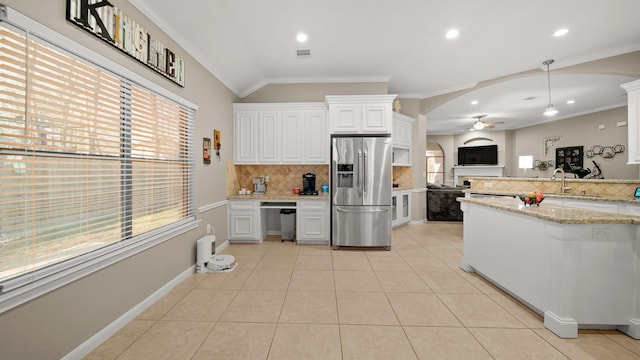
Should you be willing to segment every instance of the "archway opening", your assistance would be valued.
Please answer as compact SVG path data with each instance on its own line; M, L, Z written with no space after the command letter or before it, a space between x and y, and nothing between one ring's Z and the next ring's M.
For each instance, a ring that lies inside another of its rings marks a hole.
M431 141L427 141L426 146L426 167L427 185L436 184L444 184L444 152L442 148L438 143Z

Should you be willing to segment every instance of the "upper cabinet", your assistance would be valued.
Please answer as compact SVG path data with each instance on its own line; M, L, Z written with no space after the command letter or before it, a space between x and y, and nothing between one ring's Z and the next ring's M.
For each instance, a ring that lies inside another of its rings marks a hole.
M628 97L628 164L640 164L640 80L631 82L620 85L627 91Z
M411 166L412 130L412 126L415 119L393 111L393 129L392 133L393 151L393 166Z
M392 103L397 95L337 95L335 96L325 96L326 102L329 109L329 116L330 132L333 134L388 134L392 133Z
M322 103L279 103L257 104L245 103L243 104L234 104L234 138L235 146L234 159L236 164L329 164L329 137L326 105Z
M257 142L258 122L259 111L240 111L234 113L234 159L236 163L253 164L257 163L258 157L258 146Z

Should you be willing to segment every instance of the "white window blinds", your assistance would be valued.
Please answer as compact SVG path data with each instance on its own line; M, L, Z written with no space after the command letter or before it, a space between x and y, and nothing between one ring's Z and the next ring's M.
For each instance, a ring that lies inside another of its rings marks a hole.
M96 250L134 242L154 230L165 228L193 217L192 180L192 154L194 110L167 99L145 88L52 45L28 32L0 22L0 289L7 290L2 284L17 280L24 282L38 278L38 272L45 272L70 260L84 257L89 259Z

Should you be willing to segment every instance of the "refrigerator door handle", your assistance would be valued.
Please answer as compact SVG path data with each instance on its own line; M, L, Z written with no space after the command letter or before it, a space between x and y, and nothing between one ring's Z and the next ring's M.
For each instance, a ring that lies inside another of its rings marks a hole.
M362 196L362 189L361 184L363 180L362 179L362 173L363 175L362 166L362 151L360 150L358 150L358 165L357 184L358 190L361 194Z
M363 170L362 174L368 174L367 169L368 153L366 149L364 151ZM363 175L363 185L364 193L367 193L367 176L365 175Z
M388 209L384 209L366 210L351 210L339 208L335 209L339 212L350 213L377 213L388 212Z

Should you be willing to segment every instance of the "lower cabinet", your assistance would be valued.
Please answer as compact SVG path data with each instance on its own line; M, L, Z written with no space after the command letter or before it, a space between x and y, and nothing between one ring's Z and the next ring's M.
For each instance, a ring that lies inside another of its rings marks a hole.
M329 244L329 210L328 201L310 200L312 201L298 201L296 215L296 236L298 243Z
M409 223L411 219L411 211L410 213L411 206L410 202L411 196L411 191L393 191L392 196L392 229Z
M261 210L259 201L229 201L228 222L228 238L230 242L261 242L266 236L266 232L262 231Z
M233 243L259 243L266 239L268 232L267 226L268 218L266 211L270 209L277 209L280 202L272 202L244 200L230 200L228 210L228 240ZM302 200L296 202L296 239L299 244L329 244L329 206L328 201L318 200ZM289 204L286 208L292 208Z

